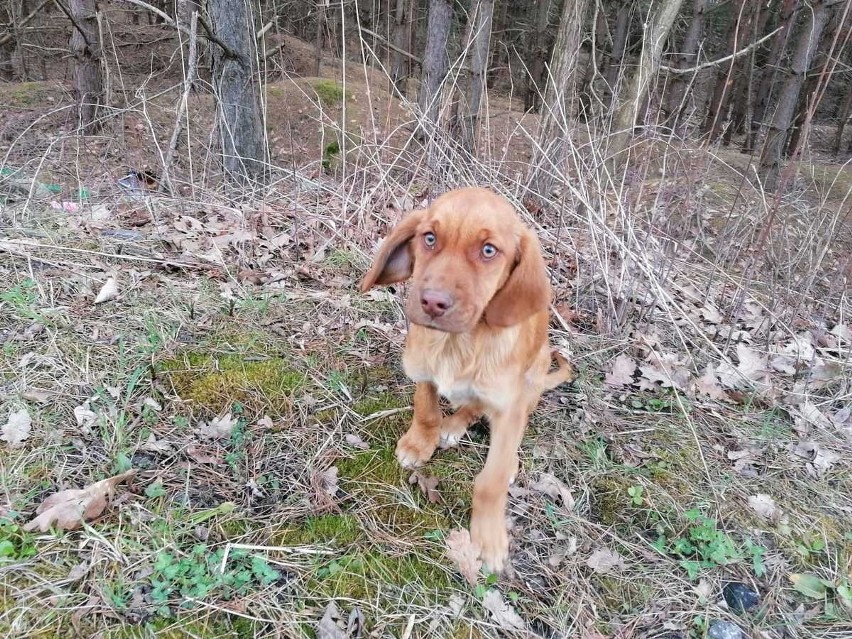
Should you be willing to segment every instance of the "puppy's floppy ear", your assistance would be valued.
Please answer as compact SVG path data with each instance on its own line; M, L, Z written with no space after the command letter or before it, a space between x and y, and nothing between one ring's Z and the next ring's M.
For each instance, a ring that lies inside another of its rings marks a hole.
M531 231L525 230L520 239L514 268L503 286L490 301L484 312L485 321L490 325L500 327L508 327L519 323L535 313L548 310L551 299L551 291L549 279L538 239Z
M375 257L372 266L360 282L360 291L365 292L377 285L390 284L407 279L413 271L413 253L409 244L416 232L417 227L425 216L426 210L418 210L407 215L392 231L385 239Z

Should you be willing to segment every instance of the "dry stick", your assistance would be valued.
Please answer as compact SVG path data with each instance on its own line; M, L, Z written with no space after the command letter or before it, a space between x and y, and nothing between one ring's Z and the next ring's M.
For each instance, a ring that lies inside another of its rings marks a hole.
M422 64L421 59L407 51L391 43L385 38L379 34L372 31L360 25L360 30L367 34L376 38L389 48L414 61L418 64Z
M188 96L194 84L197 66L197 35L198 11L193 11L191 16L190 35L188 55L189 59L187 74L184 81L184 87L177 113L175 125L166 155L163 170L164 181L160 183L159 188L161 193L167 185L171 192L175 194L169 171L176 154L179 138L183 128L183 123L188 103Z
M746 54L766 41L771 38L783 28L781 26L770 33L739 51L719 59L711 61L689 68L684 69L665 66L660 66L660 70L675 74L686 74L696 72L719 65Z

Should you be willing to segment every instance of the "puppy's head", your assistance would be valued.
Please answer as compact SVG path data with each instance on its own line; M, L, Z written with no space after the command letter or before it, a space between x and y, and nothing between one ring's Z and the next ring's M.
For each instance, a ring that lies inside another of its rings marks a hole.
M485 188L465 188L448 192L435 200L428 209L411 212L385 239L370 269L361 282L361 290L365 291L378 284L388 284L412 278L412 286L406 305L406 315L411 322L446 332L460 333L469 331L481 321L493 326L505 327L517 324L533 314L547 309L550 299L550 286L537 237L521 221L508 201Z

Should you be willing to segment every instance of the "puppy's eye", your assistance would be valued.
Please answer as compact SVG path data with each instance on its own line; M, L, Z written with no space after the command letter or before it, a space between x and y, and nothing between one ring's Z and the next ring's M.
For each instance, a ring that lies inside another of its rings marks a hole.
M425 245L430 248L433 248L436 244L437 240L436 235L432 232L426 232L423 237Z
M481 251L482 255L486 260L491 259L497 255L498 249L492 244L488 243L483 246Z

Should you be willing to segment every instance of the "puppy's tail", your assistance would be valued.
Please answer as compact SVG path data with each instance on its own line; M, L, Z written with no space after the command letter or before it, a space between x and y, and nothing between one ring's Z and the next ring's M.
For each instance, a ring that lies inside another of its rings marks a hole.
M572 364L556 350L555 350L551 352L551 357L557 361L557 369L545 375L542 384L544 390L551 390L563 383L569 383L574 381L577 376L576 372Z

